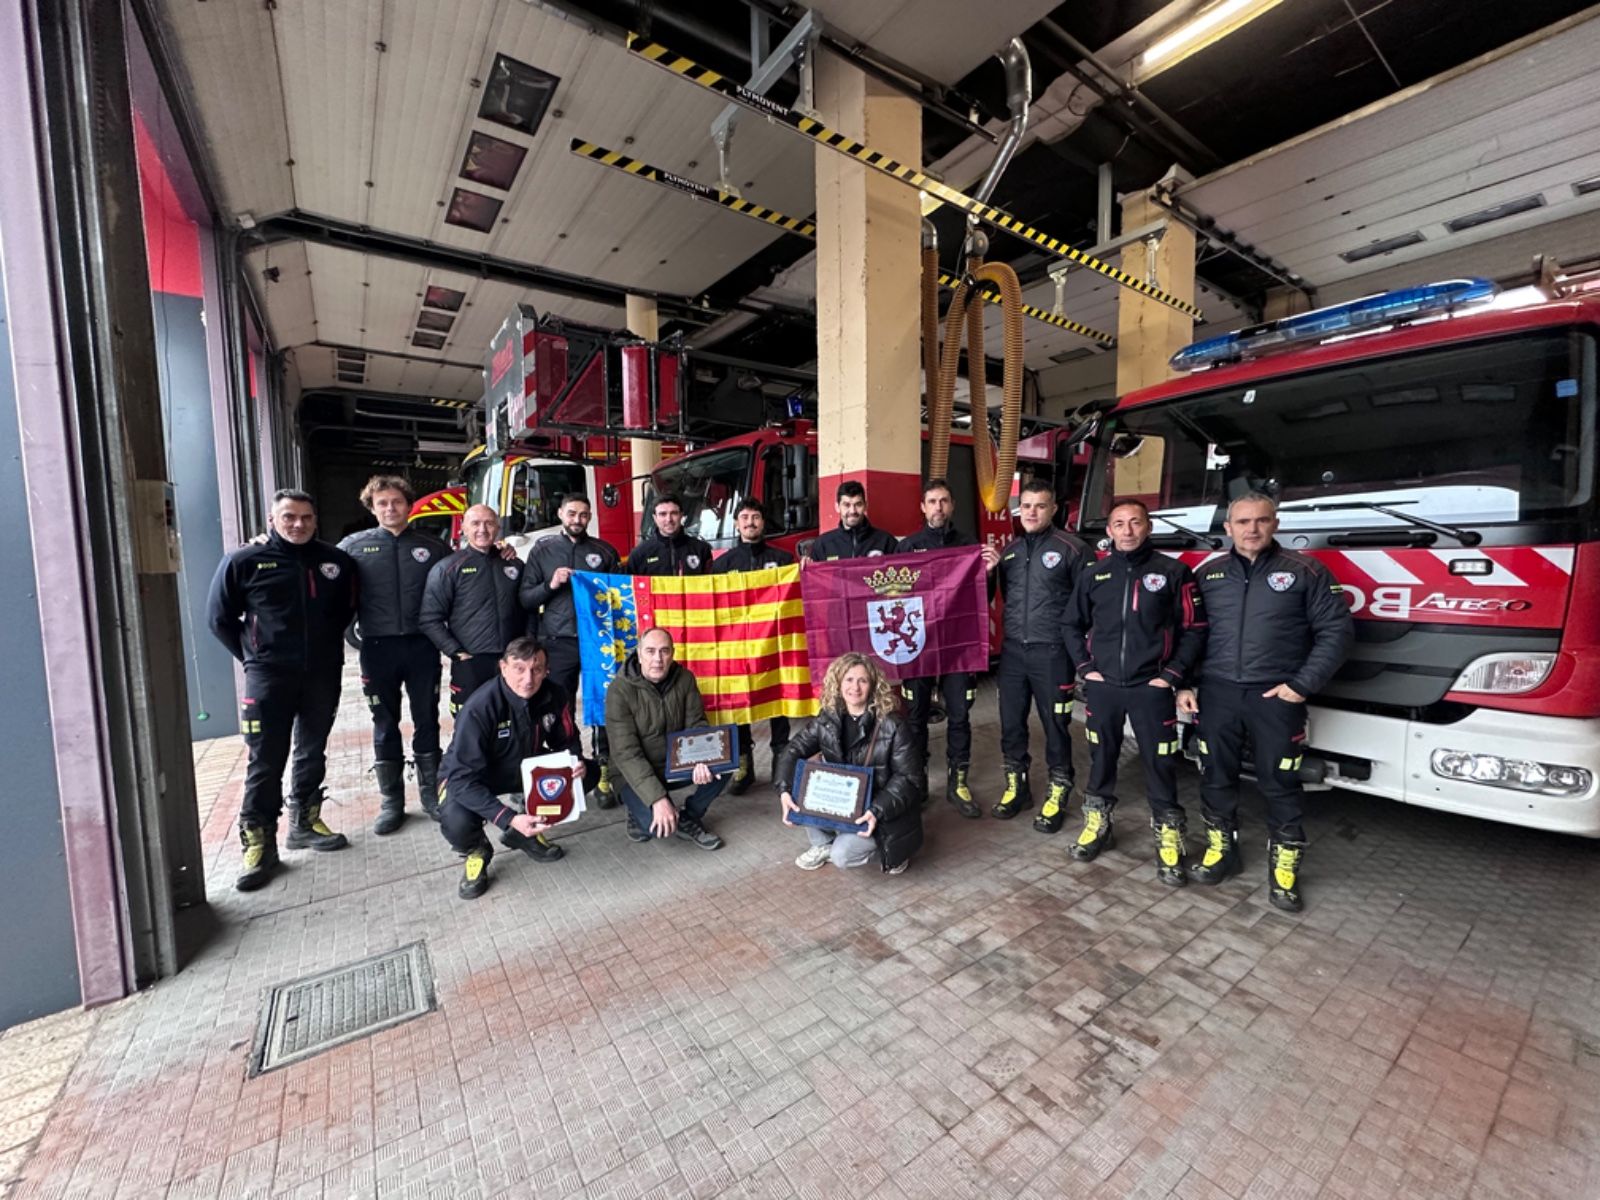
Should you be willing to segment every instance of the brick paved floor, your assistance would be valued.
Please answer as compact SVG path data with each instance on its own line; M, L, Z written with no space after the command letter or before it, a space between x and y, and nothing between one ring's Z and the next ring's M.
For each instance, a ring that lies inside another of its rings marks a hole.
M30 1097L0 1169L18 1197L206 1196L989 1197L1600 1197L1600 863L1597 846L1334 794L1315 796L1304 915L1289 918L1266 905L1259 823L1246 826L1248 875L1213 889L1170 890L1155 882L1136 787L1126 788L1120 847L1087 867L1066 859L1067 832L1050 839L1021 822L961 821L941 800L930 813L928 847L905 876L794 869L803 836L778 824L770 792L720 800L711 814L728 847L710 855L681 842L633 846L610 811L562 834L569 857L551 866L499 853L489 894L474 904L455 899L458 867L433 825L417 818L385 840L365 832L376 809L360 695L350 685L332 748L333 823L356 843L340 855L287 854L288 871L250 897L231 892L242 759L236 741L198 748L211 898L224 928L181 976L54 1031L25 1027L0 1040L0 1093ZM251 1082L244 1075L263 987L425 937L438 975L439 1012ZM57 1075L25 1076L19 1048L44 1045ZM979 699L977 746L995 746L993 692ZM974 775L990 802L998 772L987 762Z

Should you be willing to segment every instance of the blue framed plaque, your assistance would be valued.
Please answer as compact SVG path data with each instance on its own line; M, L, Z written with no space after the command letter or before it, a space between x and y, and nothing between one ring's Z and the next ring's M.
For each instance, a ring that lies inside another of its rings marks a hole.
M704 764L716 775L736 769L740 750L738 727L734 725L721 725L673 732L667 735L667 754L664 777L667 782L683 782L691 780L696 767Z
M863 828L856 823L869 806L873 780L872 768L845 764L828 763L819 759L806 759L797 764L790 796L798 810L788 815L792 824L813 826L838 832L859 834Z

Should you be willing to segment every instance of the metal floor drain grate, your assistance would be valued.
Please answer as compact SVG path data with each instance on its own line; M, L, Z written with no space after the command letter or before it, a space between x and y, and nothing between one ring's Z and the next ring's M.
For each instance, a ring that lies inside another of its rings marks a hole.
M432 1011L436 1005L431 967L424 943L420 941L395 950L274 987L265 999L248 1073L251 1077L277 1069Z

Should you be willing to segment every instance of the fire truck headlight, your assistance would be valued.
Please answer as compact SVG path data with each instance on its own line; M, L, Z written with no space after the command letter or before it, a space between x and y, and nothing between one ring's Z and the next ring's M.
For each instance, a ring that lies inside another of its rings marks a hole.
M1431 754L1431 770L1440 777L1554 796L1572 796L1587 793L1593 781L1593 773L1583 768L1448 749L1438 749Z
M1477 658L1463 670L1452 687L1453 691L1504 695L1523 693L1534 690L1544 682L1553 668L1556 656L1552 653L1496 653Z

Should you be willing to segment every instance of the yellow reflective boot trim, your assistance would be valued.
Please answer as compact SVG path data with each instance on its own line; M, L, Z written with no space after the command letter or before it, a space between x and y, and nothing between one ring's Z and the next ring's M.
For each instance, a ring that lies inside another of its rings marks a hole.
M1084 812L1085 825L1077 841L1078 845L1085 846L1093 844L1099 837L1103 828L1109 823L1107 816L1104 812L1090 809Z
M1207 847L1202 859L1202 866L1206 868L1213 868L1226 857L1229 839L1225 830L1213 827L1207 827Z
M1175 867L1181 862L1183 850L1183 841L1182 832L1175 826L1166 825L1158 829L1159 858L1164 866Z
M266 848L266 838L265 831L260 829L248 829L244 831L245 848L243 854L243 866L247 869L254 869L260 866L264 860Z
M1066 784L1052 781L1049 785L1047 797L1040 813L1046 818L1055 816L1063 806L1069 794L1069 790Z
M1022 773L1007 771L1006 776L1006 788L999 802L1002 807L1010 807L1017 803L1020 797L1020 791L1022 784Z
M1302 852L1297 848L1281 846L1277 849L1273 870L1274 880L1282 890L1293 890L1296 882L1298 861Z
M487 857L480 847L468 853L465 863L465 877L467 881L474 882L482 876L487 866Z

